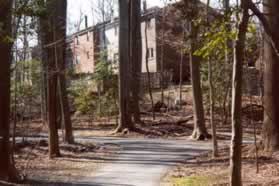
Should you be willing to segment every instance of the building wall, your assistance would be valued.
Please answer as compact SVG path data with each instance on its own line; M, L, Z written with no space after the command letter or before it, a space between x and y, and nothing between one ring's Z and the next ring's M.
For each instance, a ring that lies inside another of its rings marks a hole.
M158 71L157 58L157 49L156 36L157 38L156 32L157 34L156 27L156 18L151 18L146 20L141 23L142 45L142 73L147 72L146 65L146 55L148 55L148 62L149 72L154 73ZM145 29L147 33L147 46L146 43L146 38ZM148 51L147 53L147 49L148 47Z
M166 17L165 24L162 20L162 13L164 9L155 8L147 11L142 17L141 29L142 39L142 72L146 74L146 54L147 56L146 47L145 29L147 25L148 56L148 61L149 71L152 73L160 73L160 63L163 56L163 64L164 73L169 74L171 71L174 75L172 81L179 82L180 75L180 70L181 52L185 46L181 47L181 42L183 42L183 27L182 29L183 22L181 9L183 9L183 6L170 6L166 8L164 13ZM72 43L73 59L73 64L76 70L76 73L94 73L94 67L100 52L101 52L105 49L107 52L107 57L108 61L113 62L115 68L116 66L117 68L119 43L118 39L119 37L119 19L115 19L111 22L105 22L107 23L97 25L91 29L89 41L87 41L87 36L83 33L86 31L82 31L83 35L79 35L79 44L78 46L75 37ZM186 54L183 57L183 80L189 80L189 60ZM164 42L161 41L163 29L165 33ZM163 44L164 52L161 51ZM104 28L106 32L103 32ZM89 59L88 56L88 51L89 53ZM105 36L102 34L105 33Z
M67 52L68 60L68 61L71 60L75 73L93 73L95 65L94 64L95 59L94 58L94 34L92 30L91 31L85 32L79 35L78 34L73 36L71 41L69 45L70 45L70 51Z
M156 37L156 18L152 18L147 21L147 24L146 24L146 20L141 23L142 46L142 72L146 72L146 52L145 31L145 25L147 25L147 35L149 55L148 62L149 71L152 72L157 72L157 64ZM118 58L119 54L118 55L119 43L118 39L119 37L119 26L118 22L114 24L106 27L105 35L107 50L108 60L112 62L118 62ZM103 37L101 33L100 35L101 43L103 43ZM101 48L103 47L98 47Z

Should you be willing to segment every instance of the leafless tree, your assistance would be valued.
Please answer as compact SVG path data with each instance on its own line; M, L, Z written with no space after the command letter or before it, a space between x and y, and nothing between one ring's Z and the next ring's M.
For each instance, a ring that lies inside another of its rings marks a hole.
M234 52L233 76L232 87L232 137L231 141L230 162L230 185L234 186L238 186L242 185L241 172L241 167L242 154L241 150L242 146L242 129L241 116L242 94L242 74L243 68L244 54L246 35L249 18L248 8L247 4L245 0L241 0L241 5L242 17L238 26L238 30Z
M10 137L10 79L11 75L10 74L10 67L12 59L11 48L12 50L12 42L7 39L12 37L12 7L13 1L0 0L0 21L2 24L0 32L0 49L2 56L0 79L0 105L1 103L0 112L0 147L1 151L0 156L0 180L8 181L16 179L16 171L13 163L11 160Z

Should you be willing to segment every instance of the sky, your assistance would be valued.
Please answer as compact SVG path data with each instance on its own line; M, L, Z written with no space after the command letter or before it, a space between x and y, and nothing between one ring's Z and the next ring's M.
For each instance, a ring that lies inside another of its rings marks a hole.
M95 5L98 0L68 0L68 32L70 32L70 33L76 30L77 28L78 27L74 25L78 22L79 22L81 15L83 18L86 14L88 17L88 25L90 26L94 23L96 23L96 20L93 21L92 17L93 17L92 11L92 7ZM149 8L155 6L157 6L162 7L164 4L164 0L147 0L147 7ZM83 28L84 28L84 23L80 26ZM116 3L119 0L115 0Z
M71 33L76 31L77 30L77 26L74 25L80 20L80 17L84 17L86 14L88 18L88 26L92 26L94 22L96 24L97 21L92 18L93 16L92 12L92 7L96 4L98 0L68 0L68 33ZM165 3L163 3L169 0L146 0L147 2L147 8L154 7L152 6L157 6L161 7L164 6ZM217 2L219 2L219 0L211 0L211 6L216 7ZM81 25L81 29L82 29L86 26L85 25L83 22ZM206 0L200 0L205 3L208 1ZM172 2L178 1L180 0L172 0ZM118 0L114 0L115 2L116 4Z

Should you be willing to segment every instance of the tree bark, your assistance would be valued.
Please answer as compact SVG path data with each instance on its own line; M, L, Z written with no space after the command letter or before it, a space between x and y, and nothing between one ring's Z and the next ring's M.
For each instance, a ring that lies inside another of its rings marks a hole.
M39 17L39 22L38 41L38 45L40 48L40 57L41 65L40 63L41 77L41 84L40 88L41 100L41 117L43 124L47 125L47 84L47 72L46 74L47 68L47 60L45 51L43 46L46 44L45 40L44 29L46 29L46 20L41 17Z
M242 186L241 173L241 157L242 135L241 116L242 94L242 75L244 55L245 44L247 28L249 17L248 11L247 4L245 0L241 0L241 6L243 14L239 25L238 30L234 52L233 76L232 89L232 131L230 163L230 186Z
M194 122L194 130L192 136L192 138L199 140L204 140L205 138L209 138L210 136L207 132L206 126L205 125L204 112L203 101L201 85L200 76L200 68L201 58L197 56L194 55L194 53L198 48L198 44L197 46L198 41L197 36L198 38L198 26L194 23L194 19L197 18L198 14L198 10L197 5L198 1L197 0L185 1L186 6L188 4L191 8L191 17L190 30L191 34L190 39L190 68L191 76L192 90L193 100Z
M59 98L60 100L62 123L65 130L65 134L64 138L66 143L72 144L74 143L74 139L73 134L71 118L69 106L67 90L66 85L66 34L67 6L67 0L57 0L57 4L58 14L56 26L56 36L55 40L61 40L61 43L55 45L56 49L58 62L57 67L59 73L58 76L58 89L60 95Z
M133 79L131 84L132 98L133 114L134 122L139 123L141 122L139 103L140 96L139 95L140 91L141 77L142 57L141 28L141 0L132 0L131 3L131 56L132 78Z
M163 11L163 19L161 25L162 23L162 31L161 38L160 55L160 80L161 96L161 103L164 104L164 78L165 80L164 75L164 65L165 49L165 30L166 24L165 26L166 22L166 8L164 8ZM166 2L164 2L165 4L166 7Z
M57 87L58 73L56 67L56 58L55 60L56 53L55 49L56 41L55 37L54 37L56 30L57 21L59 21L57 17L59 14L58 12L59 10L57 6L58 1L48 0L46 2L46 10L48 14L46 18L47 20L48 27L44 28L44 32L46 45L43 47L46 51L47 63L47 71L48 77L47 81L48 87L48 96L47 100L48 104L48 119L49 141L49 158L60 157L59 142L58 130L57 121L58 117L57 108L57 91L58 93Z
M272 151L279 150L279 96L278 98L279 90L279 59L274 49L269 39L268 41L268 35L265 31L264 44L264 59L265 63L264 76L264 125L262 133L263 135L263 143L266 151ZM279 35L278 31L279 23L279 17L278 13L279 9L279 0L265 0L263 3L264 14L267 15L266 18L269 23L272 33L274 33L276 37L273 40L275 46L279 46Z
M148 51L149 53L148 38L147 32L148 26L147 28L147 23L145 23L144 33L146 34L144 34L145 40L145 59L146 71L148 80L147 84L151 103L152 111L153 120L155 120L155 116L154 103L151 84L151 79L149 67L149 56Z
M130 61L129 63L130 55L130 22L129 18L130 8L130 0L119 0L119 9L120 17L119 34L120 32L119 39L119 106L120 104L119 117L120 121L118 126L116 130L116 132L120 132L124 130L125 129L132 129L133 127L131 120L131 117L129 105L130 99L129 100L130 94L129 96L130 90L130 73Z
M212 62L211 57L209 57L207 58L208 62L208 73L209 89L209 93L210 111L210 123L212 131L212 145L213 157L217 157L218 155L218 148L216 132L216 124L214 120L215 120L214 116L215 106L215 100L214 95L215 97L215 91L213 83L213 77L212 66ZM207 0L207 10L206 8L207 16L207 24L209 24L209 16L210 0Z
M0 173L0 180L9 181L16 179L16 173L14 165L11 160L10 133L10 76L11 78L10 71L10 67L12 59L12 52L11 54L12 43L10 40L12 36L12 24L11 26L12 18L12 5L13 1L0 0L0 21L1 25L0 36L0 49L1 53L0 74L0 117Z

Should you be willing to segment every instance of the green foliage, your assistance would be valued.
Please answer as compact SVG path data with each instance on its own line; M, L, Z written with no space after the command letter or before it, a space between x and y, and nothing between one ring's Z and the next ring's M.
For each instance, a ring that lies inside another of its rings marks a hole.
M87 77L74 81L69 89L70 94L74 101L74 105L76 109L84 114L88 114L100 116L109 116L113 115L118 114L118 102L117 104L118 96L118 81L117 77L114 73L115 68L113 68L113 64L107 61L107 57L106 52L101 52L97 60L96 65L95 71L93 75L87 75Z
M194 52L194 55L201 57L204 61L201 65L201 76L203 84L204 100L205 105L206 109L209 109L209 93L208 70L208 60L211 59L212 73L212 77L214 92L214 98L218 106L224 108L226 106L226 102L228 102L228 95L230 92L232 73L233 46L233 42L236 38L237 30L230 27L224 19L217 19L208 25L206 25L208 29L204 29L204 32L200 33L200 48ZM258 40L256 34L256 27L254 23L250 23L248 27L247 40L245 54L247 63L255 62L258 58L257 51L257 44ZM226 61L226 56L229 61Z
M23 110L20 112L24 113L24 111L27 107L27 106L31 107L32 106L39 106L40 104L41 82L41 66L40 61L35 60L31 60L29 61L20 61L15 64L14 70L12 75L11 88L11 98L12 96L11 103L12 107L16 106L15 105L15 101L14 97L16 92L16 103L18 108Z
M74 81L68 89L70 94L69 95L73 100L75 108L82 113L92 114L94 111L96 107L94 100L96 100L96 95L94 95L91 87L92 85L92 80L89 79L91 78L81 78L81 79Z
M25 15L32 17L42 16L46 15L45 3L44 0L16 0L16 8L14 10L14 15L18 16Z
M216 22L211 24L209 31L207 31L200 35L202 39L203 44L202 47L194 52L194 55L201 56L201 57L206 58L212 55L219 58L219 59L223 58L225 54L225 50L227 43L228 40L232 40L234 39L236 35L236 31L234 30L228 30L225 24L222 24L218 22ZM230 51L227 52L231 52L231 48L229 48Z

